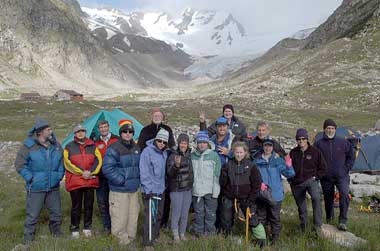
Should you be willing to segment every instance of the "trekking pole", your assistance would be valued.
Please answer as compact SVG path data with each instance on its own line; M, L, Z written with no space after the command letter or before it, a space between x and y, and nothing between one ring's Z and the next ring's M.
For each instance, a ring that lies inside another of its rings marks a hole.
M152 211L151 213L152 205L152 198L149 198L149 242L153 241L152 240Z

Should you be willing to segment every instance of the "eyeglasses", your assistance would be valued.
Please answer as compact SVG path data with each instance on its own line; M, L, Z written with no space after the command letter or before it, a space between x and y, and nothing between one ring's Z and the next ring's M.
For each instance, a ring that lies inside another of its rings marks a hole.
M74 133L82 132L86 132L86 130L79 130Z
M126 130L122 131L122 133L131 134L135 133L134 132L134 131L129 130Z
M306 138L300 137L302 138L298 138L297 141L307 141L307 138Z
M155 140L158 142L156 143L162 143L166 145L167 143L167 142L160 139Z

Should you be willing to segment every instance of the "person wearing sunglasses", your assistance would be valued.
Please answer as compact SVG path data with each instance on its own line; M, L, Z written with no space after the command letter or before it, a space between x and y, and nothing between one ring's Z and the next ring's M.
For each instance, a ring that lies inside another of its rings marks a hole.
M165 190L166 186L165 181L166 169L166 165L168 154L168 148L169 132L161 127L154 139L147 141L147 147L142 152L139 163L141 184L142 194L144 206L144 215L143 240L144 250L153 250L154 243L158 242L160 227L163 214L165 199ZM155 209L152 216L151 203L153 200ZM152 222L148 219L153 219L153 222Z
M326 162L321 152L309 143L308 138L308 133L306 129L302 128L297 130L296 135L297 146L290 151L290 155L295 172L295 176L289 180L294 198L298 208L299 218L301 222L300 227L301 231L305 231L308 225L308 217L307 208L306 193L309 193L312 203L314 229L318 235L321 233L322 219L321 194L319 183L319 180L325 175L326 169Z
M70 229L72 233L72 238L77 239L80 237L79 232L79 227L82 208L82 204L84 204L84 226L83 233L85 237L91 237L92 235L91 229L92 225L93 208L94 200L94 189L99 187L99 179L98 175L102 166L102 157L100 152L93 141L85 136L87 130L83 125L79 124L74 127L74 140L67 144L63 153L66 179L66 188L70 195L72 201L71 218L71 222Z
M116 142L109 146L105 155L103 164L102 171L108 181L110 189L109 197L111 221L111 233L118 238L121 245L129 245L130 249L137 244L133 242L136 236L138 218L140 207L138 199L140 184L140 175L139 164L141 151L138 145L134 142L133 137L135 132L132 121L124 119L119 122L119 132L120 138Z

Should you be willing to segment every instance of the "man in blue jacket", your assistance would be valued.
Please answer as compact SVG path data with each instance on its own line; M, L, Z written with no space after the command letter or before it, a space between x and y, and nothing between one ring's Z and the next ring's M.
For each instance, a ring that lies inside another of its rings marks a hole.
M56 237L62 234L60 229L61 223L61 202L59 188L60 182L64 174L64 169L62 157L63 151L60 145L57 141L48 122L38 117L34 126L29 132L28 136L18 153L15 162L15 166L18 173L22 176L26 183L27 196L26 199L26 217L24 227L24 243L27 244L34 240L35 231L39 215L44 205L48 208L50 217L49 228L52 235Z
M322 153L327 164L327 168L326 175L321 180L321 184L324 196L326 217L328 223L332 222L334 218L334 202L335 186L337 186L340 196L339 205L340 211L338 228L343 231L347 231L347 214L349 206L349 183L350 181L349 172L353 166L355 158L354 155L354 150L351 144L344 139L336 137L336 132L337 124L331 119L326 119L323 124L324 134L323 138L316 142L315 145Z

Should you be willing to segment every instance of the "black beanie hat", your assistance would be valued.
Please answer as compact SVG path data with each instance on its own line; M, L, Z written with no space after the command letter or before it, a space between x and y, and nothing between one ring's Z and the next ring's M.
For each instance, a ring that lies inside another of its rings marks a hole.
M337 128L337 124L333 121L335 120L330 119L326 119L324 122L323 127L323 129L325 129L329 126L333 126L333 127Z
M186 133L182 133L178 136L177 141L178 145L182 142L184 141L188 143L189 143L190 139L189 141L189 137Z
M234 109L232 105L231 104L227 104L223 106L223 114L225 110L225 109L229 109L233 112L231 113L234 113Z

